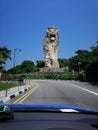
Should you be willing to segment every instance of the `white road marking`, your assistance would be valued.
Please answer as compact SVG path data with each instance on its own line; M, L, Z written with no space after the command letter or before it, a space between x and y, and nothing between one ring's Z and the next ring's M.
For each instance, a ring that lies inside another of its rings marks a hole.
M98 96L98 93L92 91L78 86L74 84L68 83L71 85L78 88L88 92L93 94L97 96Z

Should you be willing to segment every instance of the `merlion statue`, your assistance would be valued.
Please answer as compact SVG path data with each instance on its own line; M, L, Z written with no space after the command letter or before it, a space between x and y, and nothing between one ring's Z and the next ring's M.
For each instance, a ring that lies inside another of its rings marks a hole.
M48 27L47 31L46 29L46 34L44 40L44 48L42 49L44 49L45 63L45 67L52 69L58 69L59 68L58 57L58 39L59 41L58 29L52 26L53 27Z

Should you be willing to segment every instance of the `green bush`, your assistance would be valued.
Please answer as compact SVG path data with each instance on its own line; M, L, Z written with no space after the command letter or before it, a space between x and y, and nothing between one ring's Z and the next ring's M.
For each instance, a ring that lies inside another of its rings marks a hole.
M86 69L86 79L91 82L97 83L98 81L98 60L94 62L93 63L88 65Z
M14 83L10 83L6 82L7 83L0 83L0 91L3 90L17 86L18 85Z
M46 79L61 80L73 80L77 79L77 74L74 74L74 75L70 72L67 72L63 73L42 73L28 74L18 75L14 74L10 74L4 75L2 76L2 80L17 80L21 78L32 79L44 79L42 80Z
M77 79L77 75L76 74L74 75L71 73L45 73L43 74L30 74L26 75L26 78L31 79L48 79L61 80L73 80Z

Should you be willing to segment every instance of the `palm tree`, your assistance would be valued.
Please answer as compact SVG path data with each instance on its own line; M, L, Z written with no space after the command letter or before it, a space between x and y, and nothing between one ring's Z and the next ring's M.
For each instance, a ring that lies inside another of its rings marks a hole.
M11 61L11 50L10 50L5 46L0 46L0 72L3 68L3 64L5 64L7 59L10 59Z

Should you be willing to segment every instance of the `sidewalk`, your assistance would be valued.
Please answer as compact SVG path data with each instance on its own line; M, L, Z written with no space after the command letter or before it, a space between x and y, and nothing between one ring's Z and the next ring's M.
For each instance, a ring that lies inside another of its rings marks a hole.
M24 85L22 86L18 86L5 90L0 91L0 102L6 103L7 101L13 98L26 91L27 91L33 87L30 85Z

